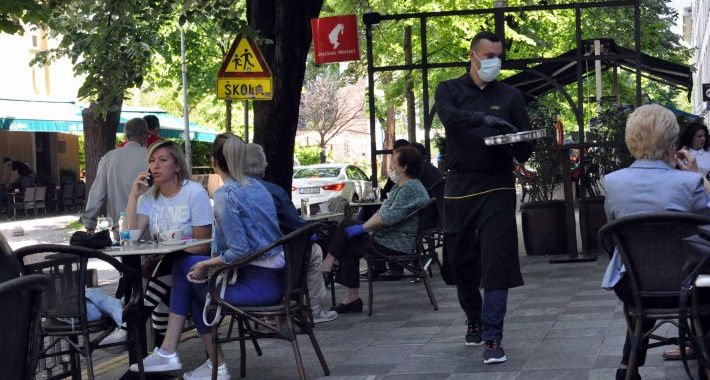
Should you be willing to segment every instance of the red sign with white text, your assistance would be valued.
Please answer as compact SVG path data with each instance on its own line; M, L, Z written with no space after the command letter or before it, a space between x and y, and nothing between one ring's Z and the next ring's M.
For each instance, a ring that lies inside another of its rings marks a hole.
M312 19L311 22L314 45L315 57L315 63L319 64L348 61L356 60L360 60L360 53L356 15L352 15L336 16Z

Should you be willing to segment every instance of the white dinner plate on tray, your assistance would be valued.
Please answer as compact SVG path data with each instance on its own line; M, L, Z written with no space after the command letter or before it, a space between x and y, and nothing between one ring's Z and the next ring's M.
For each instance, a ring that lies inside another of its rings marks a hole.
M502 145L515 143L525 141L530 141L542 138L546 136L546 130L534 130L532 131L527 131L511 134L491 136L483 139L486 145Z
M183 241L178 241L162 242L159 244L166 246L172 246L185 245L187 241L188 240L181 240Z

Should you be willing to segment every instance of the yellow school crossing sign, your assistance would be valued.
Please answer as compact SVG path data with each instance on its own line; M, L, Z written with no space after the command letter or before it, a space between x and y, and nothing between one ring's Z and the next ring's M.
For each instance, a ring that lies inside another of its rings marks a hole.
M221 99L264 100L271 100L273 96L272 89L272 73L255 43L251 39L240 34L235 39L221 66L217 76L217 96Z

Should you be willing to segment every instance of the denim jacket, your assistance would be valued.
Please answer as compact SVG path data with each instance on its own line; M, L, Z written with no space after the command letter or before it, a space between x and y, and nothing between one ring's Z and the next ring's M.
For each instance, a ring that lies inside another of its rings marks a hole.
M282 237L279 227L275 206L270 193L256 180L245 176L246 186L230 178L226 180L222 186L216 190L213 197L215 219L213 232L214 238L211 253L212 257L220 256L225 263L231 263L243 258ZM272 268L282 268L285 263L283 253L283 249L280 247L268 252L251 264Z

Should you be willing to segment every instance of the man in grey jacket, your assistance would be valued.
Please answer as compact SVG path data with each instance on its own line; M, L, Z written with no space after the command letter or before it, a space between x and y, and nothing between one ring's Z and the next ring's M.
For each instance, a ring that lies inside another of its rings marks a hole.
M115 232L121 212L125 209L132 185L140 172L145 171L148 165L147 160L146 137L147 123L143 118L134 118L125 123L124 130L127 142L123 148L111 150L102 157L99 163L95 180L89 192L86 209L81 217L81 221L87 231L92 232L96 228L97 217L105 207L107 216L111 217L113 221L114 238L118 237Z

